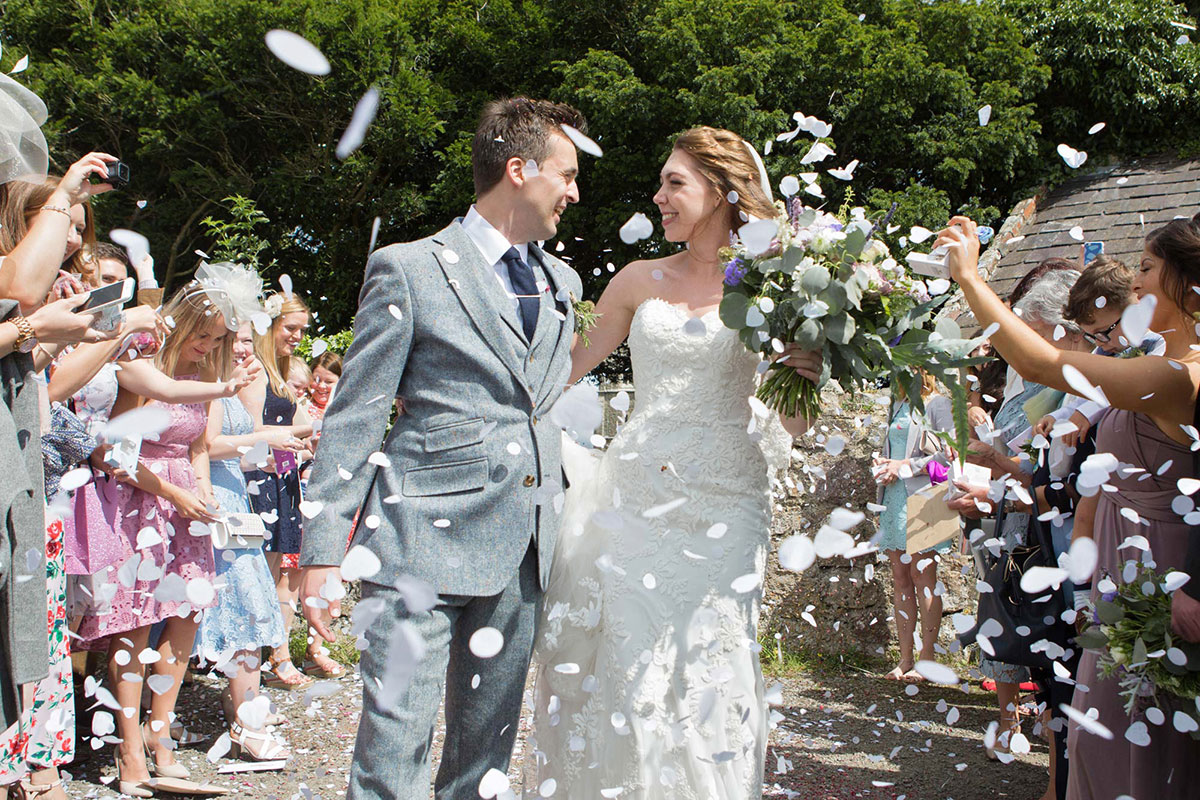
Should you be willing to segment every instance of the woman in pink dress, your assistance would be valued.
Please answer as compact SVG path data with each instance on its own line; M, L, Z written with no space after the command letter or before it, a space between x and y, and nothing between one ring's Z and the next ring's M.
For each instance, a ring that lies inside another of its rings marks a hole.
M1161 333L1166 343L1165 355L1123 359L1055 348L1015 315L986 285L978 272L979 243L974 221L957 216L936 242L950 246L949 266L981 328L993 330L991 344L1023 378L1064 391L1094 394L1090 387L1099 387L1111 405L1097 427L1096 450L1113 457L1113 469L1103 482L1114 490L1101 492L1094 523L1098 560L1093 579L1093 599L1104 579L1119 583L1127 579L1126 565L1151 564L1161 573L1187 568L1189 538L1195 525L1194 503L1179 490L1180 479L1194 476L1193 439L1200 371L1200 218L1177 219L1147 235L1133 288L1140 299L1154 298L1148 329ZM1078 714L1090 714L1112 734L1107 737L1073 723L1068 734L1069 773L1065 796L1071 800L1111 800L1118 797L1161 800L1194 799L1200 780L1200 741L1175 728L1167 711L1165 724L1157 725L1143 703L1126 713L1117 680L1099 676L1097 651L1085 651L1080 659L1072 705ZM1200 605L1188 585L1172 593L1173 634L1188 641L1200 641ZM1125 544L1133 533L1145 539L1148 549ZM1137 341L1145 331L1133 332L1125 322L1128 338ZM961 511L984 496L962 500Z
M158 776L157 788L179 787L186 793L198 793L198 785L186 783L187 769L176 763L168 742L170 721L197 630L200 613L215 603L215 566L208 526L215 506L210 482L206 429L209 403L161 404L138 396L122 387L111 414L115 421L124 412L158 407L165 411L157 438L148 435L143 439L137 473L119 484L115 525L126 537L135 554L121 566L106 613L85 616L78 631L86 649L108 649L110 688L122 709L139 709L143 682L151 688L151 710L144 727L138 715L113 714L118 738L117 761L120 792L137 797L152 797L151 774ZM211 288L194 280L180 291L163 312L165 317L174 321L174 329L154 358L154 368L173 378L193 377L208 381L227 381L231 372L232 333ZM147 648L151 626L167 621L157 648Z

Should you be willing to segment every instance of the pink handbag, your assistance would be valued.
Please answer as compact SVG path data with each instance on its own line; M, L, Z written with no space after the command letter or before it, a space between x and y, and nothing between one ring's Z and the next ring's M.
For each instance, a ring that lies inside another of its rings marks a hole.
M101 475L95 475L93 480L76 490L73 499L73 512L64 519L64 546L67 575L91 575L123 562L132 555L133 551L126 536L114 527L117 507L117 494L118 482Z

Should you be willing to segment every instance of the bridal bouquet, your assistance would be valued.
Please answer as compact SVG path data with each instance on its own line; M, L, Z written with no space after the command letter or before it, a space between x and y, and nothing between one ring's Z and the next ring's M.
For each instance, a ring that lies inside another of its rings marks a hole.
M771 408L791 417L801 413L813 419L820 413L819 388L831 379L850 392L888 377L903 384L914 405L921 410L921 378L913 368L920 366L938 378L951 392L961 438L967 438L966 391L960 380L960 368L981 361L968 355L978 342L962 339L957 325L950 320L940 321L935 330L927 330L933 313L949 296L933 299L926 284L908 273L906 267L891 256L885 244L873 236L877 228L859 208L832 214L805 206L793 197L775 219L751 221L739 229L737 241L721 253L726 266L724 295L720 307L721 322L737 332L746 348L771 360L791 341L806 349L825 351L825 368L817 386L783 364L772 364L757 396Z
M1076 638L1080 647L1101 651L1099 670L1103 677L1118 677L1127 712L1132 714L1140 700L1160 703L1173 712L1171 722L1177 730L1197 736L1200 726L1200 646L1173 636L1171 624L1172 588L1178 591L1175 573L1165 576L1141 566L1132 579L1104 593L1093 604L1090 626Z

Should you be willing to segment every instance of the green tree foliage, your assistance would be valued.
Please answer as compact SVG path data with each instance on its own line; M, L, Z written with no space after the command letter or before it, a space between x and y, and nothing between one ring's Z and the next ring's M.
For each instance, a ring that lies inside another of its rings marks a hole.
M994 219L1030 189L1067 173L1053 149L1061 141L1089 150L1091 164L1186 144L1197 129L1195 46L1174 44L1188 10L1164 0L807 0L281 0L0 0L4 68L29 53L23 80L45 98L52 118L46 129L58 170L90 148L116 153L133 166L133 185L97 200L99 231L128 226L148 235L168 286L184 282L216 234L203 220L237 222L224 199L246 197L266 219L251 229L266 246L257 254L268 280L286 271L322 312L317 336L350 324L375 217L380 219L379 244L425 236L464 211L472 198L468 145L478 109L490 97L523 93L571 102L585 112L605 157L582 156L582 204L565 215L559 239L595 297L610 274L606 266L669 251L659 237L628 247L615 231L635 210L657 217L651 198L673 134L698 123L732 128L760 147L788 128L795 110L833 122L834 158L817 165L830 207L839 206L847 186L823 172L858 158L853 192L875 212L899 201L898 224L934 226L959 209ZM293 70L270 55L262 36L277 26L298 32L319 46L332 63L331 75L316 78ZM361 150L340 162L332 151L359 97L371 85L382 93L380 111ZM773 181L813 168L799 164L812 139L803 132L793 143L776 143L766 161ZM991 123L979 126L977 108L992 104ZM1110 126L1094 139L1085 132L1097 120Z

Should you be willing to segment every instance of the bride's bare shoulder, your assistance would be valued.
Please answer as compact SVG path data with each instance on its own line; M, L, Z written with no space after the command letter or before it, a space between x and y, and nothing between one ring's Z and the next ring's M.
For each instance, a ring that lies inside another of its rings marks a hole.
M617 272L609 282L610 287L619 291L630 299L641 300L661 293L661 286L665 277L674 271L679 255L675 254L664 258L638 260L631 262Z

